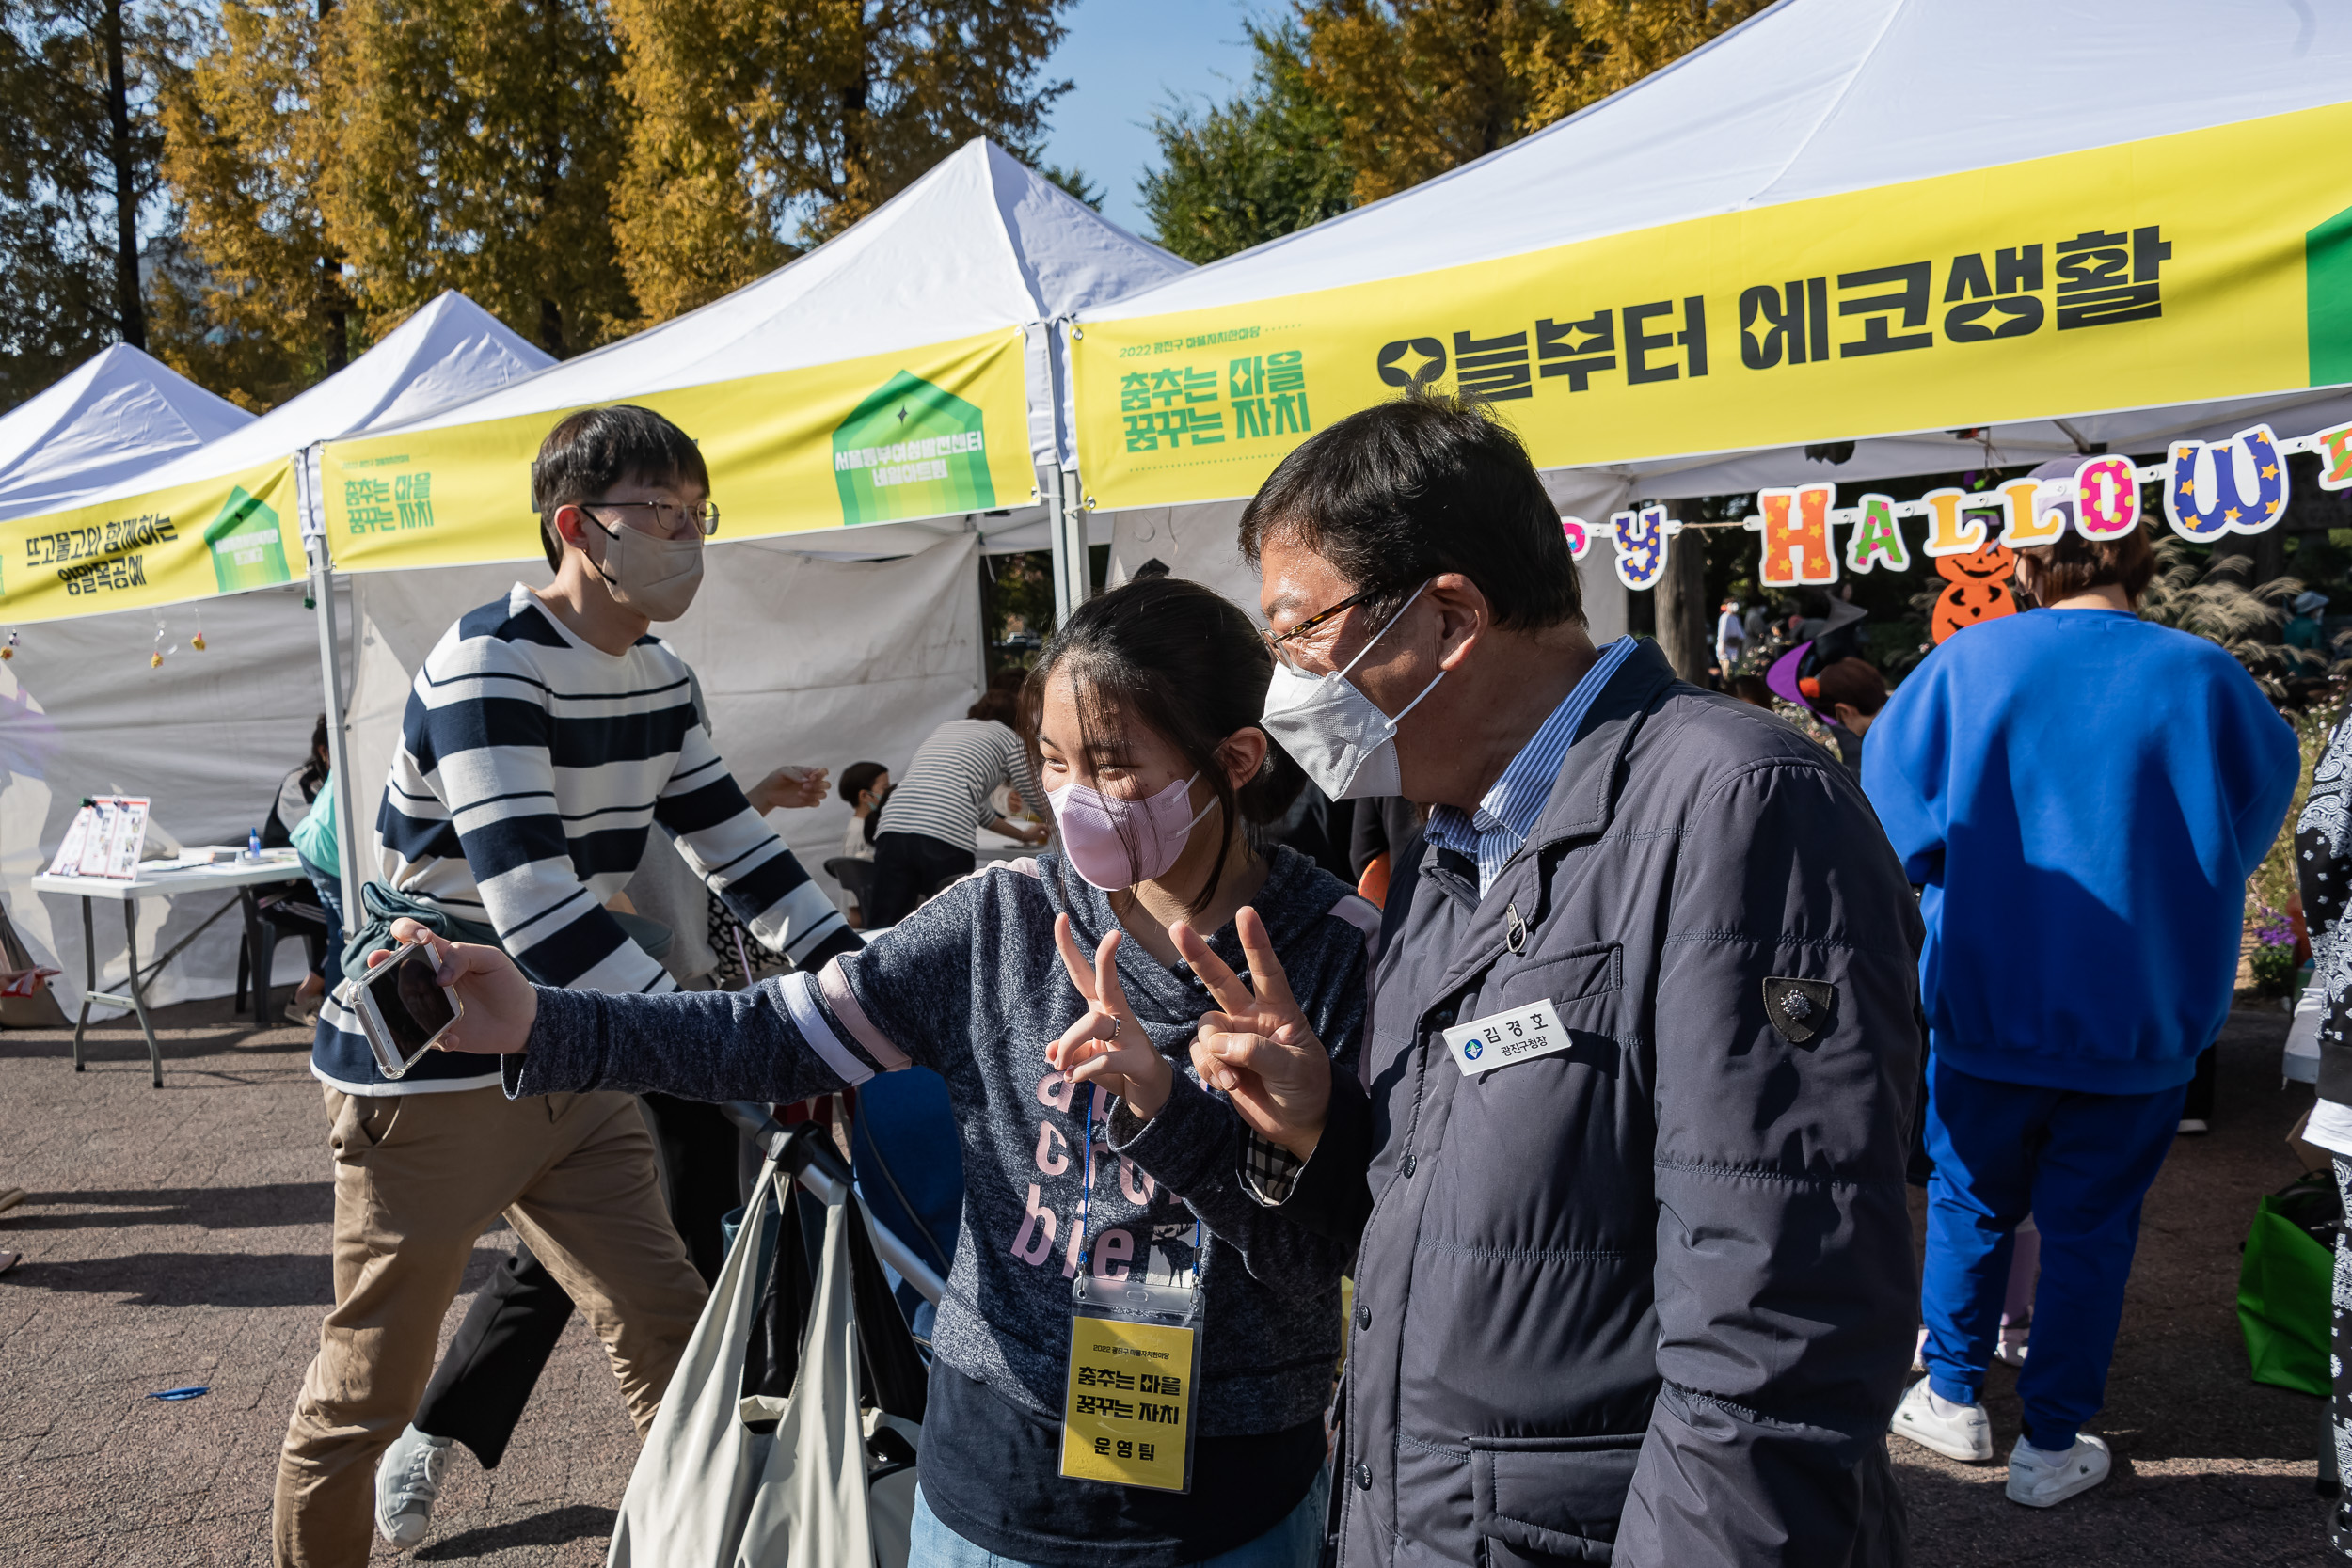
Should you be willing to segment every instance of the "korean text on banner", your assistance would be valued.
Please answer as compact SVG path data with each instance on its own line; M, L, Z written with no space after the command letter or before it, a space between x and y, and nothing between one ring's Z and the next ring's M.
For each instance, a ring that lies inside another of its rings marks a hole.
M291 581L303 562L292 463L282 460L262 467L50 514L0 522L0 622L32 622L206 598Z
M2244 396L2352 380L2352 182L2322 150L2352 145L2352 103L2178 135L1683 222L1411 277L1168 316L1082 322L1073 343L1081 467L1093 502L1108 509L1246 497L1307 434L1420 384L1481 395L1521 432L1540 467L1620 462Z
M1027 434L1022 333L1013 329L915 350L610 400L640 404L665 415L696 440L710 469L724 538L758 537L863 523L959 515L1029 504L1036 489ZM338 569L366 571L532 559L540 555L538 525L531 505L530 467L544 438L570 408L327 444L321 474L331 548Z

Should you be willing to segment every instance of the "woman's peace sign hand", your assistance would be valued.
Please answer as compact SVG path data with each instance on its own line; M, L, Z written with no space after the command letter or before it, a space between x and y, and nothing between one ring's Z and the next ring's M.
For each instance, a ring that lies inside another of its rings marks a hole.
M1202 1016L1192 1049L1193 1063L1203 1083L1225 1091L1246 1122L1256 1132L1305 1160L1319 1141L1330 1097L1330 1058L1293 996L1263 922L1252 907L1240 910L1235 925L1254 986L1246 986L1187 923L1169 927L1172 940L1222 1010Z
M1089 1010L1046 1050L1047 1062L1075 1082L1095 1084L1123 1098L1134 1116L1148 1122L1165 1103L1171 1085L1172 1067L1159 1053L1126 1001L1116 971L1116 954L1123 934L1114 929L1103 939L1091 965L1074 938L1068 915L1058 914L1055 926L1056 943L1073 982Z

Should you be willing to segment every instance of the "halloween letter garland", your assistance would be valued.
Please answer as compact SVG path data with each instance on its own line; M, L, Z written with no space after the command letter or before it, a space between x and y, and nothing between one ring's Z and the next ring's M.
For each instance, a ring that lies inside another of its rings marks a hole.
M1836 508L1834 483L1761 489L1744 527L1764 536L1759 578L1766 588L1835 585L1840 577L1832 529L1849 527L1843 564L1851 573L1911 571L1914 561L1899 520L1924 518L1929 530L1919 547L1950 582L1935 611L1935 641L1963 626L2014 610L2004 584L2014 549L2050 544L2070 525L2090 540L2119 538L2138 526L2143 483L2162 483L2167 520L2185 540L2208 543L2229 532L2257 534L2277 526L2291 495L2284 456L2312 451L2322 459L2318 483L2327 490L2352 489L2352 424L2281 442L2266 424L2258 424L2220 442L2178 441L2165 462L2138 469L2122 453L2088 454L2070 480L2012 480L1978 494L1944 486L1907 503L1866 492L1852 508ZM1670 539L1681 527L1661 505L1613 514L1609 526L1618 580L1630 591L1652 589L1662 574ZM1579 517L1561 517L1573 559L1583 560L1597 531ZM1988 514L2002 518L1996 539Z

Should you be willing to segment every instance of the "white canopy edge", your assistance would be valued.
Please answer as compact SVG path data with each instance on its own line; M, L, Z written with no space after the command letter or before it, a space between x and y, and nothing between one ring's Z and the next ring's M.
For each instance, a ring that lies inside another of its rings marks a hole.
M1057 420L1049 324L1190 269L1188 263L1111 223L990 141L975 138L838 236L723 298L472 401L383 429L381 434L436 429L575 407L907 350L1002 330L1023 329L1033 457L1052 467L1069 444Z
M139 349L116 343L0 418L0 520L49 512L252 424L255 416L195 384Z
M2352 8L2291 0L1784 0L1629 87L1523 139L1391 197L1081 313L1084 320L1114 320L1250 303L1499 259L1690 220L2185 132L2342 102L2352 80Z

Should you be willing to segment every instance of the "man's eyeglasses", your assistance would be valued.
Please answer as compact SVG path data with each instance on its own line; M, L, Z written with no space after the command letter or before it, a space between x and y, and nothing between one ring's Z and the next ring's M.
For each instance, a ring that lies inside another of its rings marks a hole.
M1262 632L1270 652L1279 662L1297 673L1310 673L1300 666L1293 649L1284 646L1327 625L1351 609L1382 596L1391 591L1385 586L1376 586L1362 590L1302 620L1286 632L1278 636Z
M705 502L691 507L669 502L595 500L582 502L582 506L619 509L630 514L625 520L628 526L638 531L663 538L683 538L691 532L706 537L715 534L721 515L715 504Z

